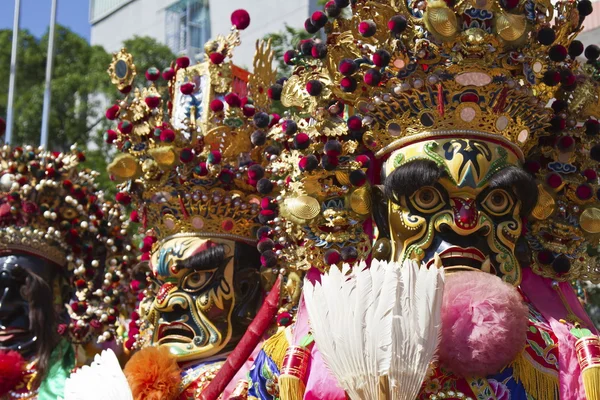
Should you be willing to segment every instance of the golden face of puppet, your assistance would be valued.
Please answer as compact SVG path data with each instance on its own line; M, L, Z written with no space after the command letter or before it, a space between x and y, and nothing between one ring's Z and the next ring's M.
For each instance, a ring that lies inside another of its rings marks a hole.
M475 269L497 274L507 282L517 285L521 278L520 266L515 255L515 248L522 231L521 214L535 204L537 191L533 179L518 167L518 157L501 145L480 139L442 138L413 144L394 152L385 165L385 193L388 200L388 220L392 246L392 260L412 259L429 264L435 262L435 254L439 255L442 265L448 269Z
M184 235L166 239L151 258L152 269L161 286L149 309L148 315L144 317L152 324L152 343L168 347L179 362L209 357L218 353L225 348L232 338L232 315L236 299L233 285L235 241L220 239L210 239Z

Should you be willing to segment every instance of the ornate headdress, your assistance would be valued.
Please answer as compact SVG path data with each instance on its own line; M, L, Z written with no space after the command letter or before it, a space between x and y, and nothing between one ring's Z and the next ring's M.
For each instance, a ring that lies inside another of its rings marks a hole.
M221 36L205 45L207 61L190 67L188 57L180 58L162 73L162 78L168 83L168 88L157 87L161 73L153 67L145 73L146 77L151 83L148 88L137 89L107 111L108 119L119 119L118 129L107 131L106 141L115 145L119 152L109 167L110 174L123 184L116 200L126 203L133 201L136 207L134 218L139 220L148 234L143 250L150 253L154 243L177 234L192 234L198 236L221 237L255 244L262 194L272 191L272 184L264 178L265 149L261 146L261 130L278 121L278 116L266 114L269 104L267 89L275 79L271 64L272 57L269 43L257 45L258 55L255 60L255 69L261 73L252 75L232 64L228 59L239 42L239 31L248 25L247 13L234 13L232 32L226 37ZM123 50L115 55L109 73L118 87L126 92L130 90L135 74L135 67L130 56Z
M126 270L136 260L126 233L128 221L120 206L104 200L103 195L94 182L96 172L78 167L79 163L85 160L85 156L74 147L67 153L54 153L30 146L14 147L4 146L0 151L0 254L24 253L32 255L51 261L68 276L75 292L74 298L67 306L71 320L69 324L60 326L61 333L70 335L74 342L84 342L97 335L100 342L118 336L119 318L122 308L129 304L129 275Z
M379 158L388 156L394 151L415 143L455 137L477 138L499 144L508 151L509 159L520 163L542 151L546 138L555 141L566 134L563 129L583 129L572 120L585 122L589 116L597 114L598 91L591 72L576 58L584 53L584 45L574 39L591 7L589 1L551 3L546 1L445 1L335 0L327 3L323 12L317 11L304 23L308 32L315 33L324 28L327 40L307 40L284 55L286 63L296 66L293 74L283 87L282 100L285 105L302 107L319 116L317 104L326 102L347 108L351 117L346 122L360 128L359 145L371 151ZM589 182L590 199L596 197L597 178L580 175L589 169L596 169L598 163L588 157L594 141L588 138L585 143L575 137L571 158L580 160L573 178ZM595 267L575 268L568 274L561 273L562 279L584 278L596 279ZM549 107L551 99L563 99L573 105L577 116L568 119L557 106ZM597 224L596 208L578 208L586 225ZM568 190L563 185L553 194L572 203L577 185ZM423 149L396 156L390 161L398 166L413 159ZM591 45L584 54L594 63L600 53L597 47ZM317 129L326 136L336 135L330 126L321 124ZM578 245L580 250L591 244L587 239L597 235L589 233ZM349 132L343 129L336 132L340 138L346 138ZM592 118L585 126L596 127L597 121Z

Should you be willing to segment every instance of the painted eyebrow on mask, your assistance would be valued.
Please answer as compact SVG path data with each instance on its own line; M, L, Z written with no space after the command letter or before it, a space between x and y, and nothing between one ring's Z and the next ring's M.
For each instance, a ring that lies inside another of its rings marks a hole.
M423 186L433 186L443 175L442 169L433 161L429 160L414 160L395 169L384 181L384 192L386 197L395 203L399 203L402 196L410 196Z
M198 271L213 269L223 266L231 257L226 257L226 247L222 244L218 244L178 262L176 267L179 269L190 269Z
M516 166L508 166L495 174L491 177L489 187L492 189L500 188L511 191L515 194L517 198L521 203L521 216L527 216L532 211L536 204L538 199L538 192L536 182L532 176L522 169Z

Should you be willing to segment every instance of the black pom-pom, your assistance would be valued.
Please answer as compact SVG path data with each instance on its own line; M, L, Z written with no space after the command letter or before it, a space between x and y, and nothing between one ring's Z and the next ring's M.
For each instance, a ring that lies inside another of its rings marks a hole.
M562 255L557 256L552 263L552 267L555 272L560 274L569 272L571 266L570 261L564 254L560 254Z
M341 13L341 8L337 6L333 0L328 2L327 2L324 9L328 17L333 18L337 18Z
M588 119L585 123L584 125L586 132L587 135L594 136L598 135L600 132L600 125L599 121L592 119Z
M253 119L254 123L257 128L267 128L270 122L270 115L264 112L259 112L254 115Z
M329 140L325 143L324 150L325 154L332 157L336 157L340 155L342 150L342 146L340 142L336 140Z
M551 86L556 86L561 80L561 76L559 72L554 70L549 70L544 73L543 77L543 81L546 85Z
M356 80L354 77L348 76L343 78L340 82L340 87L344 92L349 93L350 93L356 90L358 85Z
M550 121L550 127L548 128L550 132L555 133L556 133L560 132L566 128L566 120L558 116L554 116Z
M322 43L318 43L312 47L311 53L312 57L316 59L322 59L326 57L327 53L327 48L326 44Z
M259 164L252 164L248 169L248 175L252 177L255 180L259 180L264 177L265 172L263 167Z
M264 131L258 130L251 134L251 141L253 145L257 146L261 146L265 144L267 135Z
M263 238L258 242L257 246L258 252L263 253L267 251L272 251L275 245L274 241L268 238Z
M303 55L307 56L311 56L312 52L312 47L314 46L314 42L311 38L306 40L302 40L300 44L300 50Z
M577 8L581 17L582 15L583 17L587 16L591 14L593 10L593 6L590 0L580 0L578 4L577 3Z
M552 61L559 62L563 61L565 60L568 53L567 49L564 46L560 45L555 45L550 48L549 53L549 57Z
M268 250L261 254L260 257L261 265L265 268L272 268L276 266L277 264L277 255L272 250Z
M277 79L276 83L283 86L288 79L287 77L282 77L278 79Z
M366 173L362 170L361 169L357 169L357 170L352 171L349 176L350 181L353 185L358 187L363 186L366 182L367 178Z
M346 58L341 60L338 68L341 74L345 76L349 76L353 74L357 71L358 67L358 65L354 60L349 58Z
M584 54L587 59L591 61L595 61L600 55L600 48L596 45L589 45L585 50Z
M298 128L297 123L293 120L285 120L282 125L284 132L288 135L293 135L297 132Z
M264 195L268 194L272 192L274 186L272 182L268 179L267 178L263 178L258 181L256 186L257 190L259 193Z
M338 165L339 163L338 157L334 156L323 155L321 158L321 165L325 170L330 171L334 170Z
M311 15L311 20L314 26L315 26L319 29L324 27L327 23L328 22L328 18L326 14L321 11L316 11Z
M405 17L401 15L396 15L391 18L388 22L388 28L392 33L399 34L403 32L406 29L407 25L407 21Z
M374 35L376 33L377 27L374 21L370 20L366 20L361 22L358 24L358 30L361 35L365 37L370 37Z
M271 232L271 228L263 226L264 227L261 227L257 230L256 235L257 240L261 240L261 239L269 237L269 236Z
M323 85L321 81L317 80L311 80L307 82L306 87L307 92L312 96L316 96L320 95L323 89Z
M584 45L581 41L577 40L575 40L569 45L568 52L569 56L574 59L582 54L584 50Z
M381 82L382 76L378 69L372 68L365 73L364 78L364 82L369 85L372 86L377 86Z
M303 150L309 147L310 143L310 139L308 135L304 133L299 133L294 137L293 141L294 147L299 150Z
M304 26L305 30L310 34L314 34L318 32L320 28L314 24L310 17L305 20Z
M590 151L590 157L594 160L598 162L600 162L600 144L596 144L598 145L593 146Z
M373 55L372 58L373 63L378 67L386 67L389 63L391 59L391 56L389 52L383 49L379 49L381 50L377 50Z
M272 145L270 145L265 148L265 153L269 155L273 155L278 156L281 152L280 148L276 146Z
M348 136L353 140L360 142L358 143L362 142L363 136L364 136L364 132L360 131L350 131Z
M568 107L568 103L566 101L562 100L556 100L552 103L551 107L555 113L558 113L564 110Z
M537 41L543 45L550 45L554 42L556 38L556 34L554 30L552 28L548 27L543 27L545 28L540 29L537 34Z
M317 158L316 156L311 154L311 155L306 156L301 158L299 162L299 167L301 171L304 171L309 172L314 170L318 167L319 163Z
M281 99L282 89L283 91L283 86L278 83L274 83L268 90L268 95L271 100L278 101Z
M340 8L344 8L346 7L350 4L350 0L334 0L336 6Z
M351 246L347 247L345 247L341 249L340 253L343 260L347 262L351 262L356 260L358 257L358 252L356 248Z

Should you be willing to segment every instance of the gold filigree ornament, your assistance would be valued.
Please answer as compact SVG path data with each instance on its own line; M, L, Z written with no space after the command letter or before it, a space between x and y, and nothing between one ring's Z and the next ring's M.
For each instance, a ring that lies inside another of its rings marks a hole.
M113 54L113 59L107 71L111 78L111 82L117 87L119 91L126 92L131 86L137 73L136 68L133 62L133 57L123 48L118 52Z

